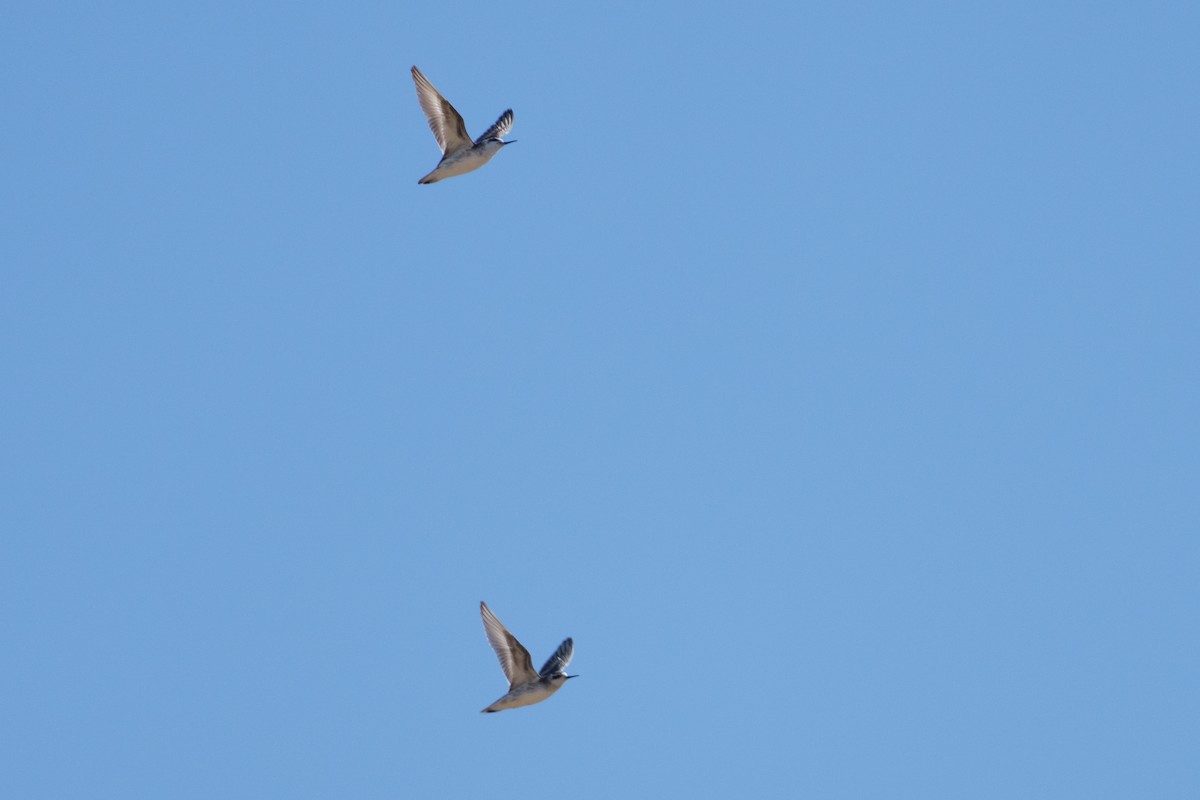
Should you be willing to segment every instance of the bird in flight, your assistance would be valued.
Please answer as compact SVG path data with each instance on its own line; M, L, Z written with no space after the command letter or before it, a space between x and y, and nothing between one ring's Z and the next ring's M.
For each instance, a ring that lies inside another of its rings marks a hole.
M430 184L443 179L464 174L482 167L504 146L515 142L501 139L513 128L514 116L511 109L506 110L495 123L473 142L467 133L462 117L455 109L435 88L417 67L413 66L411 71L420 105L427 118L430 127L443 153L442 159L434 170L420 179L418 184Z
M539 672L534 672L529 653L513 635L508 631L485 603L481 601L480 606L483 623L487 639L496 653L503 671L510 684L509 692L481 712L490 713L530 705L543 701L555 693L568 679L579 676L565 674L565 670L573 655L573 639L565 639Z

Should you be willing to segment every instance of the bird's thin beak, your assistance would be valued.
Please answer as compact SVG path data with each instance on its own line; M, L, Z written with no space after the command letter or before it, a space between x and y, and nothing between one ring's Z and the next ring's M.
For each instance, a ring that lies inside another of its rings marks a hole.
M511 140L509 141L505 141L504 144L507 145L511 144L516 143L517 140Z
M568 679L579 677L581 677L578 675L569 675L565 677Z

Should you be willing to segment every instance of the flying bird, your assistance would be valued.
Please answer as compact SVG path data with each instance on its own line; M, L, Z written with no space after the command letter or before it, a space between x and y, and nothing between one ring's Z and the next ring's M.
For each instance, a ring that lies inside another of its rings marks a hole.
M430 127L443 153L442 159L434 170L419 180L418 184L429 184L473 171L483 166L503 147L516 141L505 141L501 138L508 134L513 126L514 116L511 109L506 110L494 124L473 142L467 133L462 117L456 110L434 87L415 65L411 69L419 103L427 118Z
M534 672L529 653L521 644L503 625L485 603L481 601L480 606L483 623L487 639L496 653L503 671L510 684L509 692L481 712L490 713L530 705L543 701L558 691L567 680L579 676L565 674L565 670L573 655L573 639L565 639L539 672Z

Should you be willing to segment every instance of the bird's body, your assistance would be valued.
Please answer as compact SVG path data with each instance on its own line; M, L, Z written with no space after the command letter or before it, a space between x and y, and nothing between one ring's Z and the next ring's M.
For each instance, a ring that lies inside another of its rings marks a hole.
M557 691L565 681L565 677L561 680L556 682L549 679L541 679L515 687L505 695L484 709L482 713L491 713L509 709L532 705L547 699Z
M566 675L564 671L573 654L573 639L566 638L538 673L533 671L530 654L503 625L485 603L481 602L481 613L486 635L498 658L504 672L510 683L509 692L481 711L489 713L530 705L543 701L555 693L569 679L578 676Z
M419 102L427 118L428 123L443 153L443 157L435 169L420 179L418 184L429 184L473 171L483 166L504 146L515 142L501 139L512 129L514 118L512 110L506 110L494 124L473 142L467 133L462 117L454 108L433 86L417 67L413 66L411 70Z

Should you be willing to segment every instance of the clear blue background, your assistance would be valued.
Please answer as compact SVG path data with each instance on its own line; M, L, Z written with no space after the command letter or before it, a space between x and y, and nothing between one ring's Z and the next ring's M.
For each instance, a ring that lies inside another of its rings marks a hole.
M1034 3L236 3L10 4L4 11L0 327L3 338L0 794L10 798L441 797L1195 798L1200 790L1200 511L1198 46L1200 15L1194 3ZM439 159L407 73L417 63L479 133L512 106L517 141L480 172L424 188L415 184ZM480 716L506 688L477 616L484 598L541 663L565 635L576 638L575 682L539 707Z

